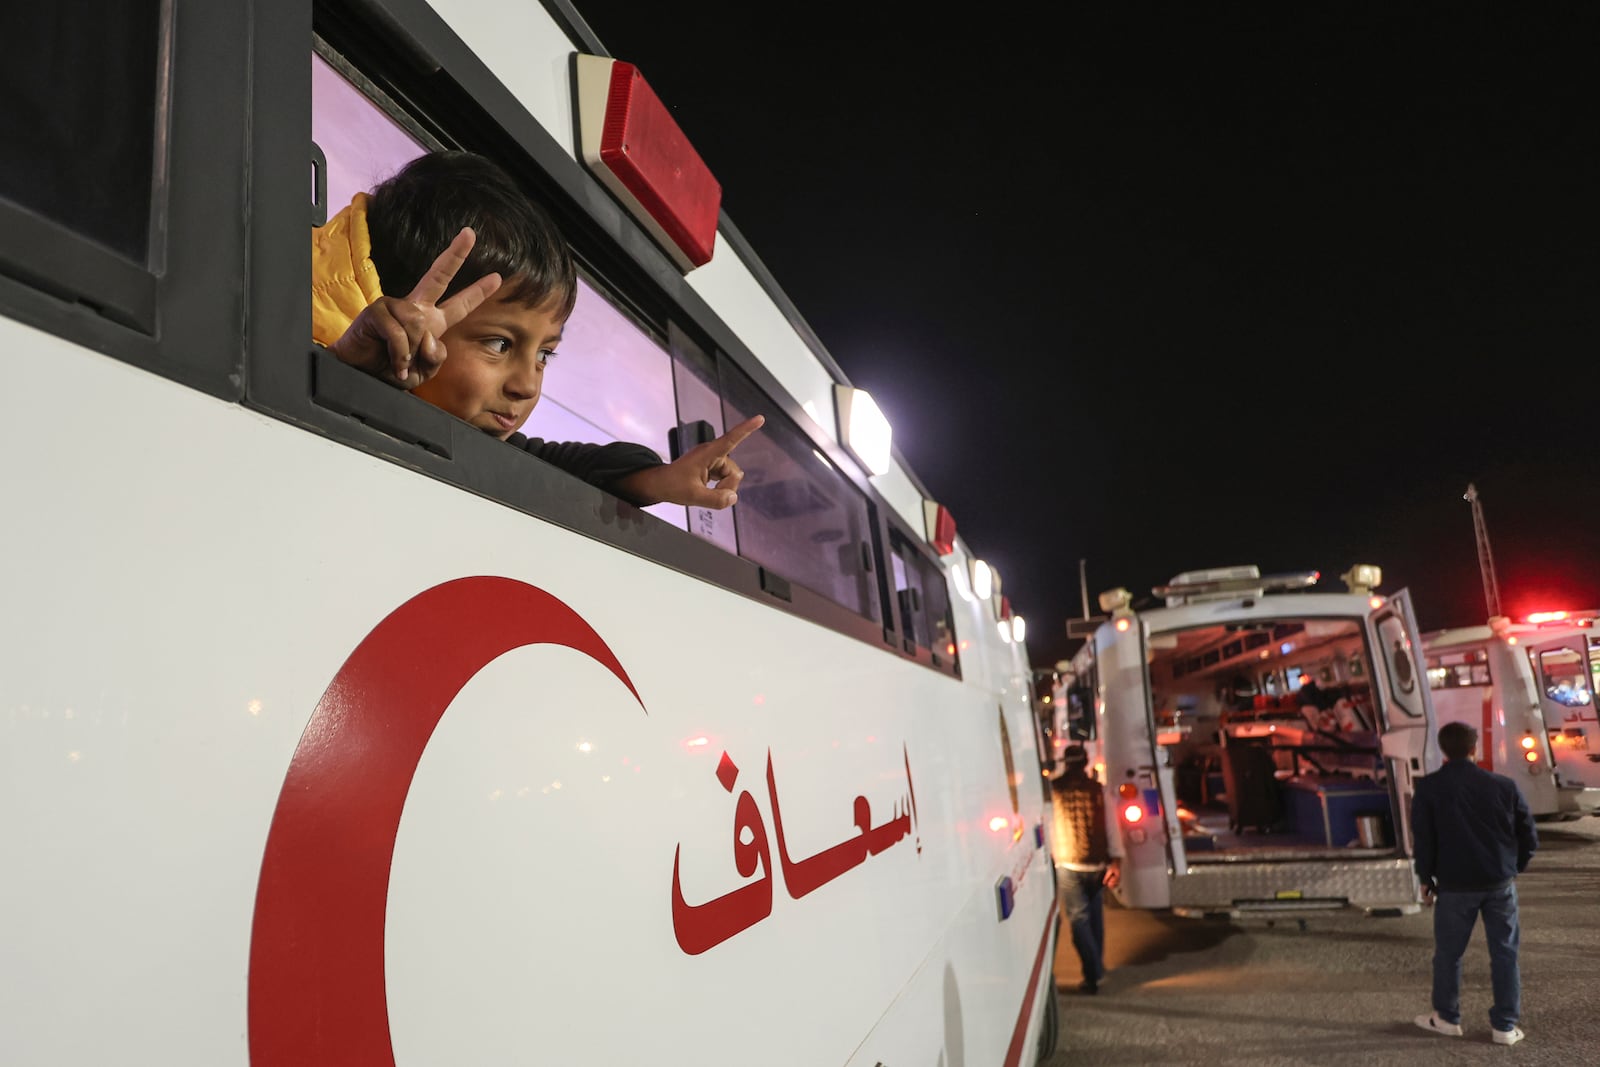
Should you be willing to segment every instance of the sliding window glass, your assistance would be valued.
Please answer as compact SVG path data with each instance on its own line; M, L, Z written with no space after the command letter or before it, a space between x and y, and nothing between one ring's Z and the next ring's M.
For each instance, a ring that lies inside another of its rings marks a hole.
M734 509L740 555L869 619L882 619L876 576L871 571L870 513L865 499L803 433L764 396L743 372L724 359L720 364L725 426L732 426L757 413L766 415L765 426L741 445L735 457L746 474Z

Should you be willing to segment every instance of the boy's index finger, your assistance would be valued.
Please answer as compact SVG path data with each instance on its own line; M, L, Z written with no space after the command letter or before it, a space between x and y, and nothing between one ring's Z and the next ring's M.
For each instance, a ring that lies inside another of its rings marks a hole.
M475 243L475 234L471 228L464 227L423 275L406 299L413 303L428 306L435 305L444 295L456 274L465 262Z
M728 455L744 440L763 426L766 418L762 415L755 415L734 427L726 433L716 442L718 454Z
M444 303L436 306L443 317L445 329L450 329L496 293L503 283L499 273L490 273L457 293Z

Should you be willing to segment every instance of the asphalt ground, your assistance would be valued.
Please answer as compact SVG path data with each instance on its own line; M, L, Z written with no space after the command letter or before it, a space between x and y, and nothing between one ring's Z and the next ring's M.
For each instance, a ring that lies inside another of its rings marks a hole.
M1589 816L1571 823L1540 823L1541 848L1519 882L1523 1042L1510 1048L1492 1044L1487 1014L1491 1001L1488 956L1479 924L1464 960L1461 1038L1448 1038L1416 1029L1412 1017L1431 1009L1432 910L1399 918L1330 917L1309 919L1304 931L1293 921L1231 923L1179 918L1168 913L1124 910L1106 898L1107 977L1094 997L1076 992L1082 971L1064 928L1054 967L1061 1021L1060 1043L1048 1067L1072 1065L1386 1065L1449 1064L1600 1065L1600 817Z

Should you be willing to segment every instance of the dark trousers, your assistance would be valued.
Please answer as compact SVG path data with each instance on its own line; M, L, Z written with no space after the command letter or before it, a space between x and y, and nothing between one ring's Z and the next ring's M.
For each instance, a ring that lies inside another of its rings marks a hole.
M1057 871L1063 915L1070 925L1073 944L1079 958L1085 980L1096 984L1106 976L1103 955L1104 937L1103 908L1104 871L1080 872L1062 868Z
M1460 988L1463 958L1478 915L1482 914L1490 958L1494 1002L1489 1014L1492 1028L1503 1031L1511 1030L1520 1017L1520 979L1518 961L1520 930L1515 882L1499 889L1483 891L1440 891L1434 906L1435 953L1433 959L1432 1005L1439 1018L1458 1025L1460 1021Z

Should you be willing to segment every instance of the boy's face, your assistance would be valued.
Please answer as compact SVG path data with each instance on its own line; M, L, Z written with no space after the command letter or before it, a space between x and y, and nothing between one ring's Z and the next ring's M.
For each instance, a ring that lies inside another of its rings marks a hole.
M415 395L502 440L523 426L540 397L545 364L561 339L565 319L558 299L535 309L501 299L505 286L445 333L441 339L448 354L436 374L414 390Z

